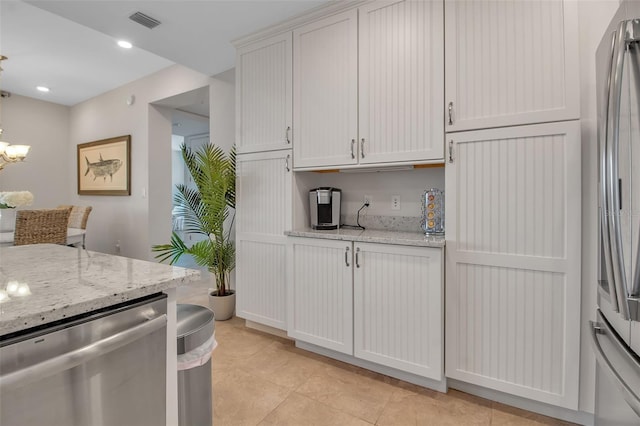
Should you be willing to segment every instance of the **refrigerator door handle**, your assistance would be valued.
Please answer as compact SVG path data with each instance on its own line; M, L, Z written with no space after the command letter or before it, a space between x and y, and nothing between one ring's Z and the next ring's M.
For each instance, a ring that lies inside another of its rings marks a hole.
M610 240L614 238L610 245L611 251L613 275L617 295L619 312L624 320L630 319L627 297L627 287L622 249L622 237L620 221L620 214L618 209L620 198L618 183L619 179L619 157L620 107L624 59L626 47L625 41L627 22L623 21L619 24L617 32L617 39L612 62L610 87L608 98L606 159L607 187L607 201L609 233Z
M617 336L611 329L604 319L600 322L596 322L590 321L591 342L595 353L597 362L608 374L613 380L622 393L625 400L636 414L640 415L640 398L619 373L612 364L602 347L599 340L598 335L603 335L615 345L617 350L627 352ZM635 368L640 368L635 360ZM633 359L630 355L628 358L633 361Z
M609 285L602 288L608 293L610 302L614 311L619 312L616 288L613 273L611 250L611 238L608 225L608 216L610 212L607 198L608 182L607 172L608 168L607 163L607 137L609 94L611 91L611 79L617 32L612 32L611 44L606 86L607 91L601 106L602 110L600 116L605 118L605 122L599 124L599 128L600 184L599 188L600 206L600 233L606 278Z

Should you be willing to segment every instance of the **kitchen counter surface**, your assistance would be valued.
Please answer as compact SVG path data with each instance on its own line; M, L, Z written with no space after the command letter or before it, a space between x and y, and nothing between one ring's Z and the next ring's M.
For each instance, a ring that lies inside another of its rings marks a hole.
M362 230L343 228L336 230L315 230L307 227L306 229L286 231L284 235L298 237L319 238L359 242L364 242L416 246L443 248L445 245L445 236L425 236L423 233L375 230Z
M57 245L42 244L24 246L0 247L0 336L92 311L159 292L200 279L200 271L122 257Z

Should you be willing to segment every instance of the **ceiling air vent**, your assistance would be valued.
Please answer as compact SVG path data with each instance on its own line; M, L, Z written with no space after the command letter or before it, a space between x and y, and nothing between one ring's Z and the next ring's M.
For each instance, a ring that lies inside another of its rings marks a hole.
M161 22L143 13L139 12L136 12L130 16L129 15L129 19L146 27L152 29L161 24Z

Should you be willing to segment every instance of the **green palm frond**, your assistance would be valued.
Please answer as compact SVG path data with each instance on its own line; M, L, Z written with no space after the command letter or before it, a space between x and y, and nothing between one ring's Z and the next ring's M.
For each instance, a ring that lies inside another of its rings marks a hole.
M170 244L152 246L152 250L159 254L155 257L161 261L169 260L172 265L184 254L192 255L197 264L205 266L215 275L219 294L224 296L230 271L235 267L235 247L230 238L231 228L225 235L225 224L230 219L233 224L235 210L236 152L234 146L227 155L220 147L208 144L194 151L182 143L181 148L183 160L193 179L196 189L190 188L185 185L177 185L177 191L174 200L184 218L186 232L208 235L207 239L188 247L177 234L173 233Z

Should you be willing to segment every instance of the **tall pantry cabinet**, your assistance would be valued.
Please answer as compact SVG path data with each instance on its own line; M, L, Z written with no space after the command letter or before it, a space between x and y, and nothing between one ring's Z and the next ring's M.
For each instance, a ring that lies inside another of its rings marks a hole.
M292 77L291 73L292 47L292 33L288 32L238 48L236 66L236 115L237 119L236 140L238 153L237 166L236 264L237 316L282 330L286 329L285 283L286 279L286 240L285 231L291 229L292 157Z
M528 0L520 2L482 1L445 1L446 55L445 127L447 152L446 161L446 375L450 378L526 398L575 410L578 406L580 328L581 196L581 163L578 84L577 5L571 1Z

